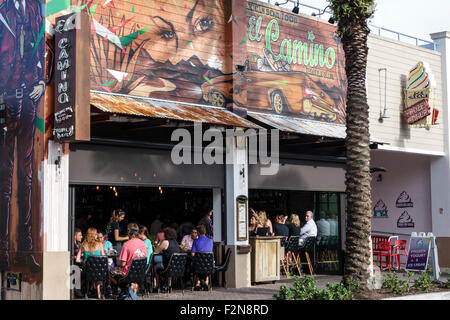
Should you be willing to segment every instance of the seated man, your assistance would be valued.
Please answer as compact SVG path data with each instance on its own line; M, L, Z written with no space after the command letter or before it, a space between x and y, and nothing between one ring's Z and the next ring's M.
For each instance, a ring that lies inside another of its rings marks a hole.
M125 277L127 274L132 262L134 259L147 257L147 247L145 243L138 236L139 229L138 225L134 223L130 223L127 227L129 240L123 244L119 259L119 266L111 270L111 273L113 277L112 281L117 283L119 279ZM132 284L131 288L132 288L134 292L137 292L137 284Z
M203 225L199 225L197 228L198 236L199 234L198 238L194 240L191 251L191 255L195 257L195 253L200 251L205 252L213 252L213 240L210 238L206 236L206 227ZM204 280L203 289L207 288L208 286L209 281L209 277L206 275ZM202 290L201 286L200 285L200 279L198 279L196 284L194 290L198 291Z
M301 246L305 243L304 242L307 237L316 237L317 235L317 227L313 219L313 215L314 216L312 211L307 211L306 214L305 218L306 224L301 228L300 233L299 245Z
M283 215L277 215L275 221L275 222L273 225L273 231L275 236L283 236L288 237L289 235L289 230L288 226L284 223L285 219L284 220L285 216Z

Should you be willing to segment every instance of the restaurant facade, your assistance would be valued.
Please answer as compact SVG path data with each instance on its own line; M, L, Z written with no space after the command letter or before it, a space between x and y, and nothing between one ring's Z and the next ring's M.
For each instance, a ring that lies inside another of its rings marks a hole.
M70 299L70 283L76 276L71 268L71 249L74 229L94 226L103 230L113 209L123 208L130 219L149 226L156 217L165 215L180 224L187 219L196 223L205 211L213 209L215 256L220 261L224 249L231 248L232 254L226 277L227 287L250 287L253 282L250 238L247 230L249 209L264 210L272 218L279 214L314 212L316 222L322 220L332 227L327 235L334 240L319 249L314 263L316 273L341 273L345 234L345 106L346 92L345 59L335 26L315 17L292 13L279 7L256 1L111 1L101 2L72 0L70 6L44 5L37 1L28 8L35 10L38 21L29 25L30 39L37 79L28 86L46 82L45 93L33 100L36 129L32 135L32 165L27 174L32 192L24 192L20 176L12 175L9 212L2 226L8 230L1 240L2 299ZM433 232L440 237L444 248L450 233L442 225L448 222L447 205L439 202L445 197L439 184L450 183L440 175L444 167L449 173L446 117L444 53L372 35L369 39L368 88L372 158L372 167L385 169L374 171L372 183L373 233L395 233L405 236L412 231ZM410 70L422 62L429 77L434 99L429 99L430 114L409 125L402 115ZM22 166L20 146L23 140L18 140L15 161L20 174ZM34 245L25 250L21 243L27 229ZM8 0L1 6L10 19L14 9ZM28 212L21 204L25 196L30 205ZM3 24L5 31L16 35L16 31ZM388 212L380 219L379 211Z

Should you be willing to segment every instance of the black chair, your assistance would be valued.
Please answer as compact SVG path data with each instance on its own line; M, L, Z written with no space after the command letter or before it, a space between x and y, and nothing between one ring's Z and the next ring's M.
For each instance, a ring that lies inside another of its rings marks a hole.
M300 261L300 257L299 253L300 249L299 242L299 236L291 236L287 241L287 243L285 247L285 255L284 259L281 260L282 266L288 278L289 278L289 256L291 253L292 257L293 263L297 270L300 276L301 275L302 275L300 266L299 265Z
M300 252L305 254L310 273L310 275L314 275L314 272L309 253L313 253L314 263L315 261L315 253L316 237L307 237L300 248Z
M211 283L212 279L212 275L214 271L214 256L212 252L204 252L200 251L195 253L193 260L193 267L194 279L192 291L197 282L199 275L209 276L208 287L208 291L212 289Z
M106 256L88 256L84 267L86 284L85 289L85 297L87 297L87 293L89 289L89 282L92 281L96 282L101 280L102 284L102 294L104 299L106 285L105 285L109 278L108 260Z
M154 280L153 271L153 254L152 254L147 265L145 273L144 281L142 287L143 293L145 294L154 292L153 291L153 278Z
M159 272L160 277L164 279L168 288L167 292L171 292L171 287L168 286L168 280L171 278L175 278L180 280L181 288L184 294L184 288L183 277L185 272L187 257L187 253L173 253L170 258L167 267ZM161 278L160 281L161 283Z
M224 259L222 264L220 265L214 265L214 272L217 273L221 272L223 275L227 271L230 260L231 254L231 248L228 248L226 251L225 255L225 259ZM226 287L226 277L224 277L223 286Z
M146 273L147 269L147 258L145 257L143 258L139 258L133 259L127 274L122 278L118 279L119 285L120 287L126 286L128 287L131 283L142 284L145 280Z

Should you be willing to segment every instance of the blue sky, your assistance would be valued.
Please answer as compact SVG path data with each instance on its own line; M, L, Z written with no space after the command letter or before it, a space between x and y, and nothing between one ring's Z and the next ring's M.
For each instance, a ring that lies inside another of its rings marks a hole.
M450 0L429 0L425 1L413 0L375 0L377 4L377 9L374 16L371 20L372 24L422 39L432 41L428 34L443 31L450 31ZM315 7L324 8L328 5L328 0L301 0L300 2ZM302 6L300 12L309 14L308 9ZM276 1L282 4L286 0L271 0L272 5ZM395 35L385 32L380 35L392 37ZM288 4L283 7L291 8L293 4ZM259 0L264 2L266 0Z

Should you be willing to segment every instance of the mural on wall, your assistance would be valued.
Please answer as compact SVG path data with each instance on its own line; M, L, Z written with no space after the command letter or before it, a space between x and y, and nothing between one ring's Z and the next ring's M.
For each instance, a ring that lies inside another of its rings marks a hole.
M373 209L373 218L388 218L388 210L386 204L380 199L376 204Z
M400 228L414 228L415 225L413 220L412 218L406 210L400 215L400 216L397 221L397 227Z
M118 0L101 3L90 0L81 0L76 3L91 15L91 88L103 91L226 107L230 103L249 109L305 117L317 120L341 123L345 123L345 112L346 80L344 66L344 55L334 26L292 14L252 1L235 3L231 13L232 1L198 0L146 1L142 0L126 1ZM243 70L236 71L237 60L244 62ZM236 35L235 28L244 35L236 40ZM235 51L245 57L232 57Z
M8 270L12 268L39 273L41 269L38 252L42 250L40 240L40 215L41 211L40 194L40 184L37 177L37 173L42 155L41 148L35 149L36 145L41 146L43 134L42 108L45 89L44 63L44 42L42 38L44 22L42 5L39 0L5 0L0 2L0 94L6 107L6 121L2 129L2 137L0 144L0 270Z
M405 190L404 192L403 190L399 196L396 201L396 207L398 208L402 208L413 207L413 203L410 197Z
M439 112L439 110L434 107L434 96L435 82L431 74L429 74L430 67L425 63L420 61L409 71L406 90L405 91L405 104L403 114L405 121L412 127L416 127L420 128L423 127L428 128L432 125L436 125Z

